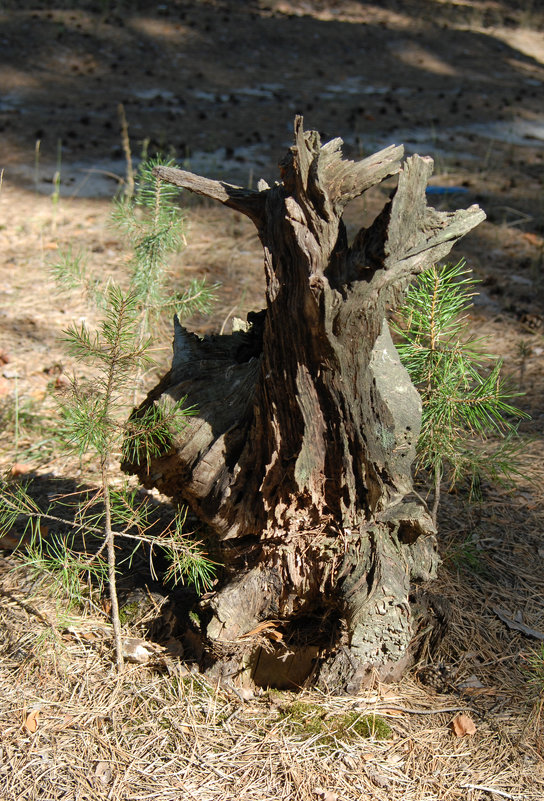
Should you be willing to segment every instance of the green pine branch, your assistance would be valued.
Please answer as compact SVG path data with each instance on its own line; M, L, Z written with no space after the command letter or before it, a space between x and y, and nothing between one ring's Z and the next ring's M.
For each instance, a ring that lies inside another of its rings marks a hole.
M5 479L0 482L0 535L12 531L21 519L27 521L21 533L21 542L26 534L31 540L25 547L25 562L39 572L47 572L72 602L82 602L81 588L82 580L88 587L90 577L99 589L107 583L107 563L102 556L105 545L105 512L101 489L90 494L81 492L81 498L57 499L55 506L67 509L66 514L53 514L53 504L43 510L32 497L28 486L16 484ZM198 593L210 589L214 579L216 566L207 556L201 543L189 537L184 531L185 513L179 511L158 535L150 531L158 525L147 502L138 499L136 488L126 486L122 488L110 488L110 509L114 540L122 539L139 547L144 544L150 547L150 554L162 553L170 562L163 580L173 583L186 582L194 585ZM43 539L40 533L44 524L51 524L69 531L58 537L52 536ZM83 550L76 545L76 537L81 540L89 537L101 544L89 554L89 549Z

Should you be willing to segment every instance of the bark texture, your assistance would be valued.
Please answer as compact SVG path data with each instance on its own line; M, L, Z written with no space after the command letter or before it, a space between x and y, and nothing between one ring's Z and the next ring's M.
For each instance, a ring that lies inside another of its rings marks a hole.
M421 401L397 355L385 318L387 311L396 307L412 277L447 255L454 243L485 217L477 206L452 213L427 208L425 192L433 160L412 155L403 162L403 147L391 146L357 163L342 158L340 138L322 145L317 132L303 130L302 117L295 118L295 141L280 165L281 181L270 187L261 181L256 192L170 168L156 169L162 179L214 199L249 216L256 226L263 246L267 304L230 335L198 338L176 322L172 368L144 403L169 404L184 396L199 410L182 436L172 439L171 447L150 465L125 465L145 482L186 503L215 531L225 569L217 590L208 601L207 637L223 665L239 663L236 646L261 641L268 621L273 621L275 636L267 639L267 649L281 661L308 620L339 621L326 649L314 660L314 678L330 690L357 691L372 668L385 678L407 665L420 614L411 603L413 583L434 577L437 564L435 531L428 512L412 493L411 468L420 427ZM346 203L392 175L398 175L398 186L376 220L348 245L342 214Z

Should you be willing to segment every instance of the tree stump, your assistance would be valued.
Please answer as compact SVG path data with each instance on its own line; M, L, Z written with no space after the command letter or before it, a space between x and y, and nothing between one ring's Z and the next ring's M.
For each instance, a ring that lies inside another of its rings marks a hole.
M414 656L421 611L414 601L413 585L434 578L438 562L434 527L425 505L413 494L411 468L420 427L421 401L394 348L385 314L397 306L412 277L447 255L454 243L486 217L477 206L451 213L427 208L425 192L433 161L416 155L403 160L403 147L391 146L357 163L342 158L340 138L322 145L317 131L304 132L302 117L295 118L295 142L280 164L281 181L270 187L262 180L255 192L172 168L157 168L156 174L166 181L219 201L251 218L264 248L266 309L252 314L233 334L199 338L175 322L172 368L143 404L171 404L186 395L199 412L151 465L124 465L145 483L186 504L214 531L223 568L216 590L205 602L205 639L217 672L250 671L259 683L300 684L308 673L327 690L357 692L372 671L382 679L397 677ZM369 228L362 228L349 246L342 214L347 203L395 173L399 181L389 201ZM281 668L291 658L291 670Z

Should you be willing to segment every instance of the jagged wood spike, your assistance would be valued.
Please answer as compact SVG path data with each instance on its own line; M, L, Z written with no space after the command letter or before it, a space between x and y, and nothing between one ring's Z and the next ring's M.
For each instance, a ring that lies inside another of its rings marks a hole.
M248 216L259 228L264 213L265 197L262 191L255 191L246 189L220 181L210 179L176 168L159 166L153 169L153 174L165 181L181 188L187 189L202 196L212 199L217 200L227 206Z

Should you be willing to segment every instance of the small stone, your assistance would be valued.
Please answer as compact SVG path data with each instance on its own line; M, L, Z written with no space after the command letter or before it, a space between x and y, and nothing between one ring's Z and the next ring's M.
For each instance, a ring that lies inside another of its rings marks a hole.
M99 761L95 767L94 776L104 785L109 784L112 778L112 771L110 766L108 762L103 761Z
M163 649L159 645L148 642L140 638L127 638L122 641L122 650L123 658L130 662L138 664L145 664L158 655Z
M2 374L4 378L11 379L16 379L18 376L18 372L16 369L12 368L7 368L3 370Z

